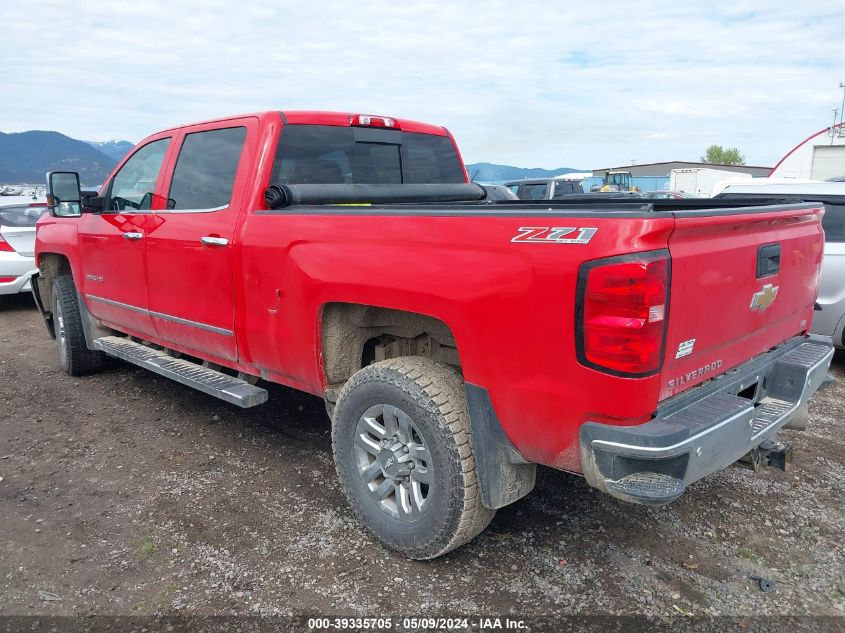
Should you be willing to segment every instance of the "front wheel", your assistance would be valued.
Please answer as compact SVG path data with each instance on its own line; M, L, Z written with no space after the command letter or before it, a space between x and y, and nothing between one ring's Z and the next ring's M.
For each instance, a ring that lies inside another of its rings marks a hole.
M72 277L68 275L63 275L55 278L52 288L52 311L55 334L59 350L60 363L63 370L71 376L79 376L99 371L105 366L106 356L101 352L88 349L83 328L81 313L78 302L78 297Z
M470 431L462 380L459 373L451 367L418 357L404 357L376 363L357 372L342 389L335 408L332 434L336 467L342 486L352 508L367 527L386 545L414 559L431 559L463 545L482 532L495 513L482 505L470 438Z

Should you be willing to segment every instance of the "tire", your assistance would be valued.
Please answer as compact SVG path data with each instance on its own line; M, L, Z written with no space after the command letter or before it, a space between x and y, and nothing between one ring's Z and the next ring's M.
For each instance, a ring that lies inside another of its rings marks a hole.
M88 349L82 324L82 319L78 303L78 297L72 277L68 275L63 275L55 278L52 288L52 311L61 367L68 374L72 376L78 376L99 372L105 365L107 357L104 353Z
M353 510L369 530L385 545L413 559L431 559L446 553L470 541L487 527L496 512L482 506L480 491L470 439L470 431L462 378L454 368L419 357L403 357L376 363L356 372L341 390L334 411L332 433L335 464L343 490Z

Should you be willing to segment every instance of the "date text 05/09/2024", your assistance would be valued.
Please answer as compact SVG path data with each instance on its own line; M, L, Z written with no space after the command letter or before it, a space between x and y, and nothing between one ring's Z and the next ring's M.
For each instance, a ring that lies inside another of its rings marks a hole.
M479 631L510 630L524 630L528 628L524 620L518 619L494 617L464 618L440 618L414 617L400 618L356 618L312 618L308 620L308 631L356 630L387 631L398 629L404 631L440 631L473 629Z

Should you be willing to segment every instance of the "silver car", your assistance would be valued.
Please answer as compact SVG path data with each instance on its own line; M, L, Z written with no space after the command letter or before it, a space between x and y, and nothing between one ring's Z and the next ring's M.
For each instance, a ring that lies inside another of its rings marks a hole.
M817 303L820 310L815 311L812 326L813 333L832 336L835 347L845 348L845 182L813 182L801 181L789 182L782 178L775 182L766 182L774 179L756 178L742 184L733 184L726 186L718 198L729 197L795 196L807 201L825 202L825 214L822 221L825 237L824 259L821 273Z
M826 204L826 211L823 221L826 239L822 269L819 287L818 303L822 310L815 312L812 328L813 332L832 336L835 346L845 349L845 200L841 204Z
M36 222L47 210L46 203L20 202L5 205L0 199L0 296L30 291L30 277L37 271L34 256L36 228Z

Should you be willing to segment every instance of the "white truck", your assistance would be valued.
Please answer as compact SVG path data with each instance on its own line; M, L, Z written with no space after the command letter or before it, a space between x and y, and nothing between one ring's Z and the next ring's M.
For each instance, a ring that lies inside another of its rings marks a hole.
M717 183L725 179L745 178L750 179L751 175L732 171L707 168L685 168L671 170L669 190L678 191L690 196L701 197L710 197L711 191Z

